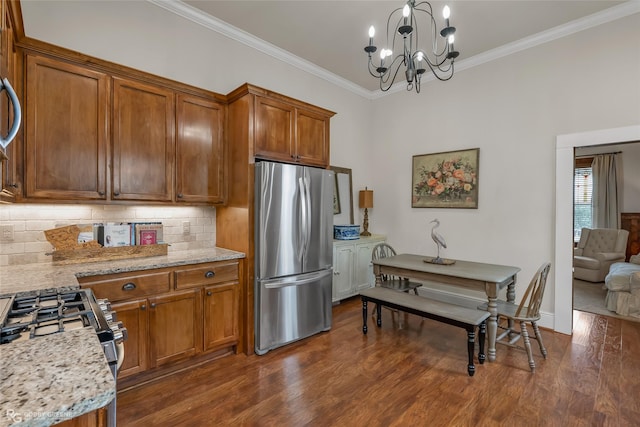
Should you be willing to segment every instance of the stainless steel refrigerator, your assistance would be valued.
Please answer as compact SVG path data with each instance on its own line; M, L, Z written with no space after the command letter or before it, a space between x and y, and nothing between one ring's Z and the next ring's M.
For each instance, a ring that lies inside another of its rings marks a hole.
M261 161L255 164L255 352L260 355L281 346L331 328L332 316L332 259L334 175L332 171L317 168Z

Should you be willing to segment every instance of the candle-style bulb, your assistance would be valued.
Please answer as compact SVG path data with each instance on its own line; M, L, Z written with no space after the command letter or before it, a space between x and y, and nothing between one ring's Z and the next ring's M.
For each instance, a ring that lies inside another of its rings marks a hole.
M375 29L373 25L371 26L370 26L368 34L370 38L373 38L375 34Z
M448 38L448 43L451 45L455 44L454 43L454 36L452 33Z
M409 16L410 12L410 8L408 4L405 4L404 8L403 9L403 17L406 18Z
M443 15L444 19L449 19L450 15L450 9L448 5L445 5L443 9Z

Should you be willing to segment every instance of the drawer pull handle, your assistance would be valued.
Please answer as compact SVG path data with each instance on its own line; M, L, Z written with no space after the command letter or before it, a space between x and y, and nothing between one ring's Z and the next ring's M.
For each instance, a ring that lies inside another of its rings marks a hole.
M135 289L136 287L136 286L133 282L129 282L129 283L124 284L122 288L125 291L130 291Z
M207 271L205 274L205 278L213 278L215 275L216 274L212 271Z

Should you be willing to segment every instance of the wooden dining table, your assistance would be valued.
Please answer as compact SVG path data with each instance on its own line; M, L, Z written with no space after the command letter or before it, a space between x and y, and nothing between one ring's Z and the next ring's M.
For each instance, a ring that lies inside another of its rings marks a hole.
M409 254L400 254L392 257L372 260L374 274L376 278L376 287L382 283L382 275L392 275L416 279L424 282L423 286L429 286L430 282L450 285L470 289L482 290L486 293L488 300L488 310L490 315L487 326L488 340L488 351L487 356L489 361L495 361L496 355L497 311L497 297L500 290L507 288L507 300L511 302L515 301L515 287L517 274L521 269L517 267L458 260L451 265L435 264L427 261L431 258L423 255Z

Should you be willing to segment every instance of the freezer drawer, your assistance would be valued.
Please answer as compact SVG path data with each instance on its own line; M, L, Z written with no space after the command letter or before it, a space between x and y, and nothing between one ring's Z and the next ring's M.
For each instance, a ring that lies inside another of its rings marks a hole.
M326 331L331 328L332 314L331 293L332 289L332 268L316 272L282 278L256 281L256 323L255 352L260 355L280 346L308 337L319 332Z

